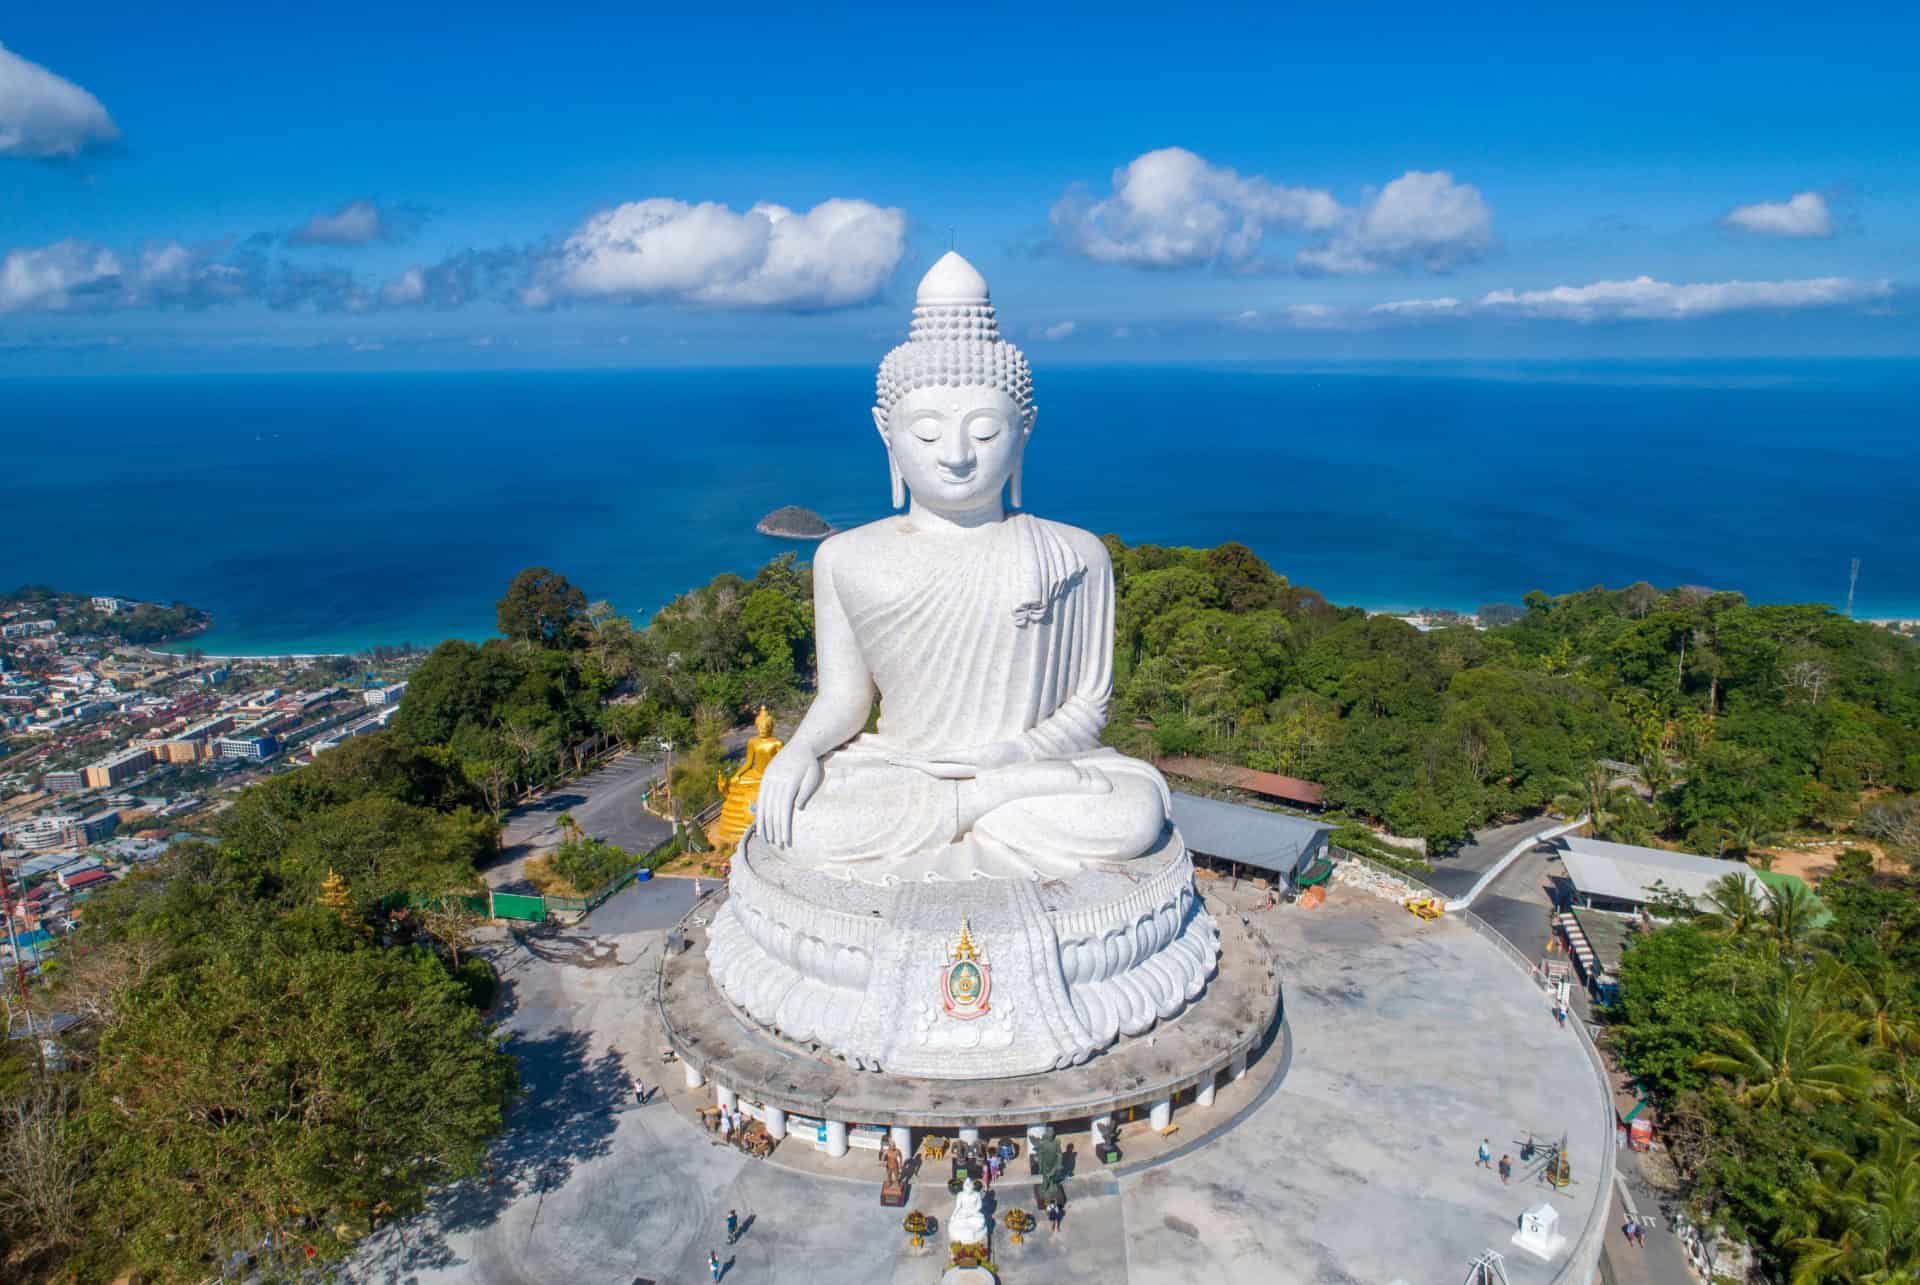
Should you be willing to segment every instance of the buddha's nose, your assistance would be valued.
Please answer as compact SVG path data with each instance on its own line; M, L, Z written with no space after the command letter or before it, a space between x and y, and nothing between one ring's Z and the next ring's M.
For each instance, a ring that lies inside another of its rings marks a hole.
M972 472L976 463L976 456L969 437L964 433L948 436L943 440L938 459L939 465L948 472L962 475Z

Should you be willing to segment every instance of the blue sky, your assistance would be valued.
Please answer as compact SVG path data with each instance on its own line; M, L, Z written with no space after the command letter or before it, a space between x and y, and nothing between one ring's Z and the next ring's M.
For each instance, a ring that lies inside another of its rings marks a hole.
M461 8L347 4L304 9L236 4L13 6L0 24L0 372L599 365L870 360L903 332L914 279L952 241L987 273L1009 335L1052 360L1914 355L1920 348L1919 20L1913 7L1575 6L1153 7L734 7L656 13L632 4Z

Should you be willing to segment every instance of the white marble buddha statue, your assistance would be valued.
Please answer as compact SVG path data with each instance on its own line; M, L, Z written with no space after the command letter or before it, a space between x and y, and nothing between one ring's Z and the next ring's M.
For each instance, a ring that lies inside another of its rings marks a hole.
M894 506L907 511L832 537L819 547L814 566L818 693L804 720L765 772L756 807L756 834L788 861L878 880L1066 875L1091 863L1127 862L1153 849L1168 829L1167 785L1152 766L1100 746L1111 690L1114 592L1108 552L1092 533L1020 513L1022 459L1036 416L1027 361L1000 337L986 282L964 258L948 252L919 284L911 337L882 361L874 417L890 464ZM876 688L881 702L877 730L864 733Z

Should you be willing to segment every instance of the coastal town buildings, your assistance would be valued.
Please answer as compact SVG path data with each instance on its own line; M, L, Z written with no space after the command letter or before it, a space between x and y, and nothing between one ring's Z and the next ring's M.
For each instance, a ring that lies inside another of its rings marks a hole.
M307 761L311 754L386 726L397 712L412 660L368 663L301 657L205 660L132 645L100 632L101 618L136 619L143 605L108 595L59 595L54 604L0 600L0 879L4 879L22 962L32 972L59 950L93 898L135 867L158 858L174 840L211 833L211 821L251 780ZM366 690L341 682L350 674L364 679ZM12 962L5 936L0 933L0 957Z

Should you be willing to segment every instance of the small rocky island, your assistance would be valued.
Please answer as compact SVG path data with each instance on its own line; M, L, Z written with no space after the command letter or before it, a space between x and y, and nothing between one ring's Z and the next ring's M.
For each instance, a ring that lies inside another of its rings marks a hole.
M758 533L778 538L812 540L819 540L833 534L834 528L816 513L803 507L788 505L769 513L756 524Z

